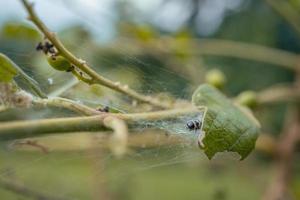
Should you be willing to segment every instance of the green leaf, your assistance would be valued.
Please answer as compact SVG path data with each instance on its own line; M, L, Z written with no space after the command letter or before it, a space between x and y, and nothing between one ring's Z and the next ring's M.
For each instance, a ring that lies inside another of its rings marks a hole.
M12 80L18 73L15 67L13 66L15 65L8 57L3 54L0 53L0 82L8 82L12 81Z
M240 155L242 159L246 158L253 149L260 130L260 126L258 122L254 117L250 111L235 104L215 88L209 85L205 84L199 87L194 93L192 99L193 104L199 107L206 107L207 109L204 119L203 128L205 135L202 141L204 145L203 150L210 160L217 152L222 152L227 151L232 152L236 152Z
M41 38L39 32L33 27L29 26L26 24L19 23L15 22L9 22L5 24L4 24L2 28L2 33L1 35L7 38L13 39L16 40L36 41L40 39Z
M29 86L33 92L39 96L39 97L43 98L47 98L47 97L42 91L39 87L37 82L26 74L21 68L6 56L5 55L0 53L0 82L11 82L13 78L17 75L19 75L25 80L25 84Z

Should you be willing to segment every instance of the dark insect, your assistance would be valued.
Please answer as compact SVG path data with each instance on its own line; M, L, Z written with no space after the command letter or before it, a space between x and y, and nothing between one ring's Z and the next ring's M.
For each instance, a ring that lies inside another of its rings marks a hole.
M43 50L44 44L43 46L42 42L39 42L37 46L36 47L37 52L38 51Z
M108 113L109 112L109 108L110 107L106 106L102 108L98 108L97 110L101 112L105 112Z
M72 64L70 68L65 71L67 72L72 72L75 68L74 64L73 66Z
M187 127L190 131L194 130L198 130L201 129L202 123L200 120L192 120L188 121L186 125Z
M45 43L39 42L37 46L36 45L36 50L38 51L42 51L46 54L50 53L50 54L54 55L56 54L56 50L54 49L54 45L47 41L43 42Z

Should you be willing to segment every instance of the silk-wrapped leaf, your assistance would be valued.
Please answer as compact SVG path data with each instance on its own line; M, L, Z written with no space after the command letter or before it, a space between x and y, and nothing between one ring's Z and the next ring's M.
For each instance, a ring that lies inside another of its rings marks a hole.
M220 91L210 85L204 84L199 87L194 93L192 99L193 104L201 109L206 108L206 113L203 120L203 125L202 129L204 136L200 142L204 145L203 150L210 160L216 153L228 151L229 152L236 152L240 155L242 159L246 158L253 149L260 130L260 126L258 122L254 117L250 111L234 103L220 92Z

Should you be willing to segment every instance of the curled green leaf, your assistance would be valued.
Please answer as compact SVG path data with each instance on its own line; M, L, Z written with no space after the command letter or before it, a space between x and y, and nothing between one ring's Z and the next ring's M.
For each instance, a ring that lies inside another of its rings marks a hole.
M199 87L194 93L192 99L193 104L200 108L206 107L207 109L204 119L203 127L204 135L202 142L204 146L203 150L210 160L217 152L222 152L226 151L231 152L236 152L240 155L242 159L246 158L253 149L260 130L260 125L254 117L251 112L235 104L215 88L209 85L205 84Z

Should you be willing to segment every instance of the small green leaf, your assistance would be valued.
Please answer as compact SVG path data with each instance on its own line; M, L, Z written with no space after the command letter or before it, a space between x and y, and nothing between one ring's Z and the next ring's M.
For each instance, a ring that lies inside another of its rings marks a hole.
M8 82L12 81L12 80L18 73L15 67L14 68L14 63L6 56L5 55L0 53L0 82Z
M39 32L33 27L29 26L26 24L19 23L15 22L9 22L5 24L4 24L2 28L2 33L1 35L7 38L13 39L16 40L36 41L41 38Z
M25 84L29 86L33 92L34 91L39 97L43 98L47 98L47 97L42 91L39 87L37 82L26 74L21 68L6 56L5 55L0 53L0 82L11 82L13 78L17 75L19 75L25 80Z
M194 93L192 99L193 104L199 107L206 107L207 111L204 119L203 130L205 132L205 136L202 141L204 145L204 151L210 160L217 152L222 152L227 151L232 152L236 152L240 155L242 159L246 158L253 149L261 127L250 111L236 105L215 88L209 85L205 84L199 87Z

